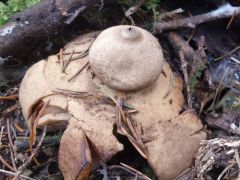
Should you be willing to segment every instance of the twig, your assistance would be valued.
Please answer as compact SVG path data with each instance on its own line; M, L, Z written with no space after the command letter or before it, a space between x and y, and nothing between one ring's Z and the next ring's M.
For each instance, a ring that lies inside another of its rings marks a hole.
M138 11L138 10L145 2L145 0L139 0L136 4L132 6L125 12L125 16L128 17L129 17Z
M232 17L234 14L235 16L240 14L240 7L234 7L229 4L229 3L222 6L217 9L207 13L191 17L175 20L168 22L159 22L155 24L156 32L160 33L167 30L172 29L177 29L183 27L195 28L196 26L197 25L198 25L205 22L209 22L215 20L227 18Z
M32 153L25 163L19 167L17 172L14 178L12 179L14 180L18 180L21 174L22 172L23 174L23 172L30 163L32 160L36 155L40 149L41 146L45 137L47 130L47 126L45 126L43 130L43 132L40 140L36 148L37 149L34 149Z
M166 33L167 38L169 42L173 48L174 52L178 55L179 55L179 51L183 51L184 56L187 62L192 63L193 61L194 56L195 52L191 46L190 47L189 43L184 40L178 33L174 32L170 32Z
M237 59L233 57L229 58L236 63L240 64L240 60Z
M13 172L1 169L0 168L0 173L4 173L11 176L15 176L16 174L17 173L13 173ZM28 176L20 175L20 177L26 179L31 180L35 180L35 179L27 177Z
M189 109L192 109L192 99L190 91L189 79L187 69L187 62L185 60L184 56L183 51L179 51L179 56L181 61L182 69L184 75L184 79L186 88L187 96L187 100Z
M1 155L0 156L0 160L2 163L3 164L9 169L10 169L10 170L15 172L15 169L5 161Z
M13 149L13 144L11 136L10 125L9 119L7 119L7 126L8 136L10 149L10 153L13 167L16 171L17 169L15 162L14 154Z
M176 9L172 11L165 12L161 13L158 17L157 15L157 20L159 21L168 17L170 18L176 15L177 14L184 12L185 11L181 8L177 8L179 9Z

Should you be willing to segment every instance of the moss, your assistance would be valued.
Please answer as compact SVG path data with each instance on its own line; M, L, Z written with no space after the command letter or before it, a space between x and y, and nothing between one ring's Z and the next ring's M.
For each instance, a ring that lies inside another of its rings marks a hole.
M32 6L39 2L41 0L8 0L5 4L1 2L0 3L0 26L3 25L8 22L8 21L12 15L23 10Z
M192 75L189 82L190 86L189 84L190 88L190 93L193 94L195 90L195 88L199 81L199 78L202 76L203 72L204 69L201 68L197 70L193 75L193 77Z

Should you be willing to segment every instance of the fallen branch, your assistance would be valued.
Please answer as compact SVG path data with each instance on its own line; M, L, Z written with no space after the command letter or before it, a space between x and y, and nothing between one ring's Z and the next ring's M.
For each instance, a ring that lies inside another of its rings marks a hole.
M69 24L82 12L89 7L94 6L101 5L102 1L98 0L71 0L67 1L63 0L43 0L38 4L31 8L17 14L12 17L10 22L0 28L0 57L3 58L9 57L9 56L21 59L26 57L37 47L38 47L40 42L44 42L46 40L50 37L62 31L65 25Z
M240 14L240 7L234 7L229 4L225 4L217 9L207 13L199 15L181 19L175 20L173 20L169 22L159 22L155 24L155 31L156 33L160 33L164 31L172 29L176 29L184 27L194 28L198 25L202 23L208 22L220 19L229 18L233 16L236 16Z

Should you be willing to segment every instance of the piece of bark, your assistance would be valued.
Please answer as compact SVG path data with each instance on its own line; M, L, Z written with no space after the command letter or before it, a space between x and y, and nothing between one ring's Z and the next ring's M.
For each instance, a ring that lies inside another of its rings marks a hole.
M101 5L99 0L70 0L66 1L62 0L43 0L38 4L22 12L18 13L11 18L10 22L0 28L0 57L6 57L11 56L20 59L24 58L32 52L34 48L38 47L40 42L42 42L52 36L55 35L62 30L65 25L71 23L75 18L80 13L87 8L91 6Z
M155 31L156 33L160 33L164 31L172 29L176 29L184 27L194 28L198 25L205 22L209 22L215 20L227 18L238 15L240 14L240 7L234 7L229 4L225 4L217 9L204 14L199 15L186 18L185 18L174 20L167 22L159 22L155 24Z
M187 41L184 40L181 36L174 32L170 32L166 33L166 36L169 42L173 48L176 54L179 54L179 51L182 51L186 60L190 63L194 62L193 61L194 55L194 51L187 42Z

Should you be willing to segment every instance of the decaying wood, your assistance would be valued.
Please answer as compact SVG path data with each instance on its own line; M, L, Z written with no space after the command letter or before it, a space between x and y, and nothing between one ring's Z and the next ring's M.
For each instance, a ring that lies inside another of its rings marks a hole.
M166 36L169 42L173 48L176 54L178 54L180 50L181 51L182 51L184 55L184 58L189 62L193 62L194 52L194 51L187 42L187 41L184 40L178 33L172 32L168 32L167 34L166 32Z
M229 4L225 4L217 9L207 13L199 15L186 18L179 19L177 20L173 20L169 22L159 22L155 24L155 32L161 33L161 32L172 29L176 29L184 27L194 28L198 25L202 23L220 19L229 18L233 16L236 16L240 14L240 7L234 7Z
M94 6L101 5L102 1L96 0L71 0L67 1L61 0L43 0L38 4L29 9L17 14L12 17L10 22L0 28L0 57L5 58L9 56L18 58L20 59L25 57L31 53L33 49L39 46L39 42L42 42L55 34L59 33L63 28L66 24L70 24L74 20L76 16L89 7Z

